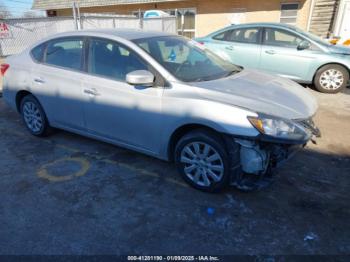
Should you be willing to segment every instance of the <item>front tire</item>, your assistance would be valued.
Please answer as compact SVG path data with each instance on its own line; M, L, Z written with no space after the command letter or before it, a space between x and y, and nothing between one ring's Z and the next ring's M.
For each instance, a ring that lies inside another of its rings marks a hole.
M347 85L349 80L349 73L347 69L342 66L334 64L330 64L322 67L318 70L315 76L314 83L315 86L317 90L323 93L337 93L344 89Z
M35 136L42 137L47 136L49 133L50 129L45 112L44 111L37 99L32 95L26 95L21 101L20 106L20 110L23 121L27 128L30 133Z
M232 169L230 167L240 162L239 155L235 154L234 158L230 157L232 156L230 149L227 149L223 140L217 133L204 130L197 130L187 134L180 139L175 148L175 162L178 170L184 180L194 188L207 192L218 192L225 188L229 183ZM238 153L238 145L234 144L236 148Z

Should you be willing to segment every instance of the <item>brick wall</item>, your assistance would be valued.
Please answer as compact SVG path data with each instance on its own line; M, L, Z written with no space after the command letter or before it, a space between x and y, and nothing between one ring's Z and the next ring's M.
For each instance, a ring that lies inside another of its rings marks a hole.
M298 2L300 8L298 13L297 26L305 30L308 22L311 0L269 0L265 1L255 0L222 0L218 1L210 0L192 0L190 1L185 1L151 4L128 5L81 8L81 12L91 12L95 13L104 12L115 12L119 14L131 14L131 11L156 9L196 8L197 12L196 21L196 36L198 37L206 35L211 32L221 28L230 24L230 15L238 9L245 9L245 22L279 22L280 16L280 9L281 3L289 2L294 3ZM64 9L62 10L58 10L57 14L61 16L67 15L71 15L71 9Z

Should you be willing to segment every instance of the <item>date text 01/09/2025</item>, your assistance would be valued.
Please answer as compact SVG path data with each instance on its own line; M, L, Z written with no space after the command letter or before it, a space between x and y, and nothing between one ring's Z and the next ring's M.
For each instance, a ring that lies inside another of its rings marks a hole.
M127 257L128 261L220 261L220 259L218 257L214 256L208 256L202 255L204 256L129 256Z

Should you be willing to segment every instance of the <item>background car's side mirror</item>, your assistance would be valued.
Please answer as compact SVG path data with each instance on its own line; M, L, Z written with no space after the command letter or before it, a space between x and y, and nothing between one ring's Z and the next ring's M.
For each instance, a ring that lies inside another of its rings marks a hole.
M311 46L310 42L305 40L301 42L300 42L297 47L298 50L302 50L309 49Z
M137 70L131 72L126 75L126 82L131 85L138 86L152 87L154 85L154 81L155 77L152 73L146 70Z

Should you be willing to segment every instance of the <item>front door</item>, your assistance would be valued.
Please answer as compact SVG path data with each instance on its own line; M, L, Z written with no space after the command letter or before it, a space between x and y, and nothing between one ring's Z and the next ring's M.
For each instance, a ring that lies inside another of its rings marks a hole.
M163 88L156 86L152 87L132 86L125 82L126 74L132 71L139 70L150 70L149 65L134 52L128 48L114 41L105 39L91 38L89 47L88 70L89 74L85 76L83 81L84 111L88 132L95 135L127 145L151 152L158 152L159 148L159 139L161 131L161 101Z
M300 81L307 79L307 75L313 60L315 60L320 53L317 47L311 47L308 49L298 50L298 44L305 40L294 33L282 29L274 28L266 28L264 31L262 48L261 53L260 69L272 73L295 80Z

